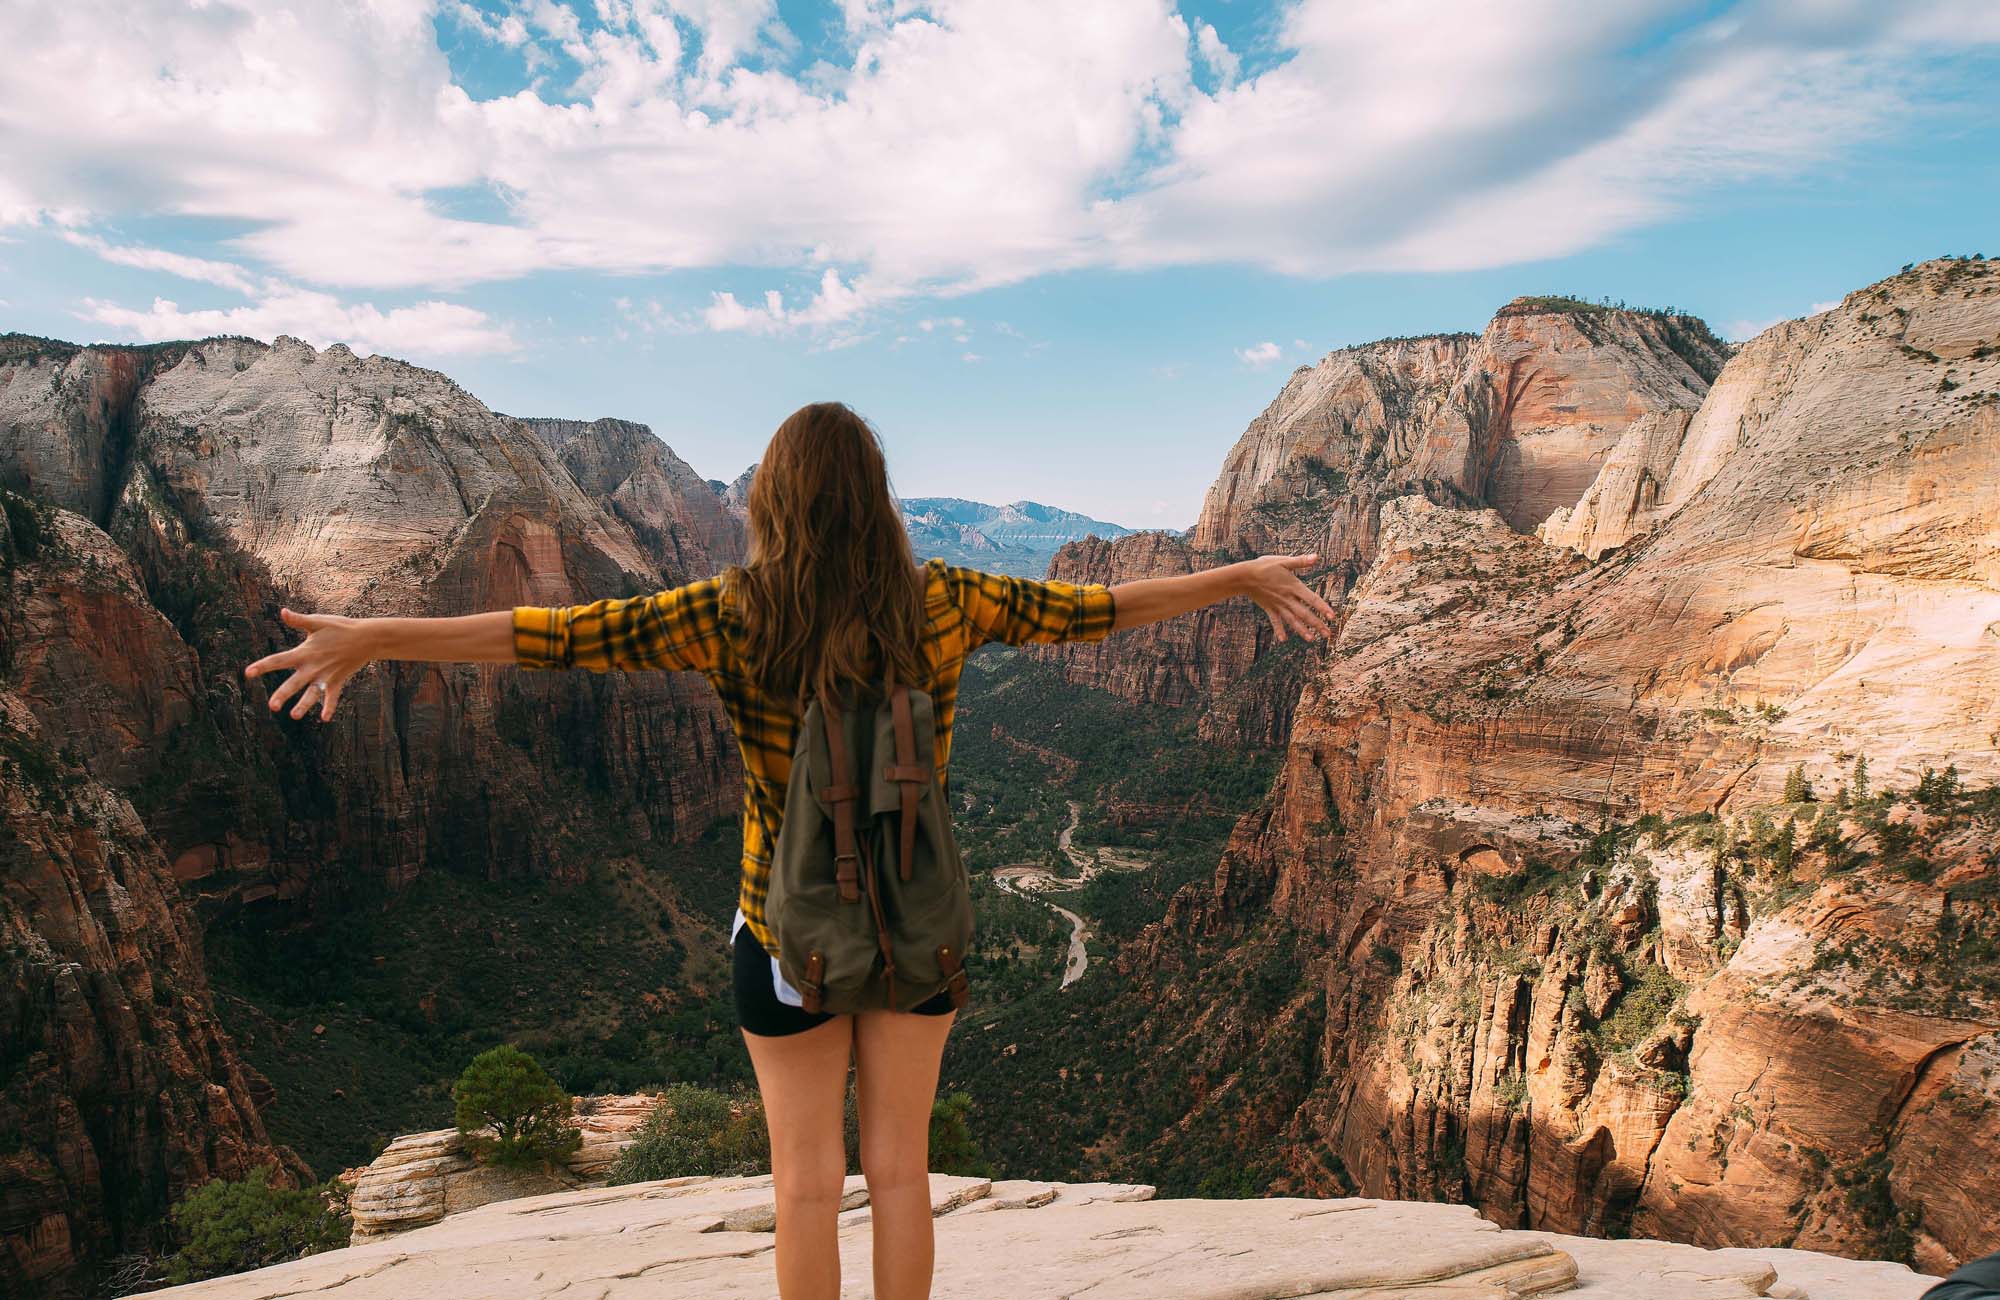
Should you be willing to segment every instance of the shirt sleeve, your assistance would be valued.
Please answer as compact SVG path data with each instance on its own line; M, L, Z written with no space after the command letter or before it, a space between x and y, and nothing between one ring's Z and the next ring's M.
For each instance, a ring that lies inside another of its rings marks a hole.
M1115 616L1114 597L1104 584L1075 584L1056 580L1040 581L946 565L947 586L973 634L975 644L991 640L1013 645L1102 640L1111 632Z
M721 579L711 578L647 596L606 600L570 607L521 606L513 608L513 644L517 666L533 669L586 669L592 671L651 669L700 671L715 667L723 643L719 617Z

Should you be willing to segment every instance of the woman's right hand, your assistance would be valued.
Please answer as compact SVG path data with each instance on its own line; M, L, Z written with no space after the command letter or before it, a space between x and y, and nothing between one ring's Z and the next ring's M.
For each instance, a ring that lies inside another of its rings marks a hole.
M1267 555L1241 562L1243 591L1268 614L1280 642L1292 634L1311 641L1326 639L1337 630L1338 614L1327 602L1298 578L1297 574L1319 564L1318 554L1299 555Z
M293 648L261 658L245 667L245 677L254 679L273 669L289 669L291 674L270 693L269 706L275 712L294 696L298 696L289 716L301 719L317 705L323 722L330 719L345 683L376 657L367 619L325 614L302 614L283 607L279 616L289 626L306 634L305 639Z

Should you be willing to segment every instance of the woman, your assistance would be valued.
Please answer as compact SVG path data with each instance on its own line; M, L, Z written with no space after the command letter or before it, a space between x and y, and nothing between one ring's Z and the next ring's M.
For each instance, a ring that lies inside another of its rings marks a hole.
M945 994L908 1012L808 1014L778 975L762 907L803 697L842 682L874 683L886 668L933 696L938 776L944 780L957 685L965 656L982 643L1092 641L1241 594L1259 603L1279 636L1324 637L1334 611L1295 576L1317 556L1267 556L1187 575L1103 586L1021 580L932 561L915 564L874 431L844 404L805 406L781 424L757 468L748 497L750 557L742 567L656 595L559 608L523 607L452 618L352 618L281 611L285 623L307 634L301 644L248 665L246 677L286 668L291 674L270 693L269 708L331 719L346 681L373 659L500 662L532 668L700 670L716 686L736 732L746 773L739 905L733 928L735 998L770 1129L777 1209L776 1266L784 1300L821 1300L838 1294L837 1214L845 1168L841 1116L850 1057L856 1070L862 1165L870 1193L875 1295L882 1300L912 1300L929 1295L933 1253L927 1166L929 1122L953 1007Z

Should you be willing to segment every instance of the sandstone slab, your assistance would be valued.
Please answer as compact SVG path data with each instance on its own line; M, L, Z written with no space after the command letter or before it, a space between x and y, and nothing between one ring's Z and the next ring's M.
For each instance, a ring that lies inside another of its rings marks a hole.
M1733 1300L1770 1295L1832 1300L1914 1300L1925 1281L1904 1268L1789 1252L1712 1251L1658 1242L1581 1239L1501 1230L1464 1206L1355 1199L1156 1200L1145 1187L957 1180L935 1175L939 1300L1037 1300L1088 1293L1095 1300L1419 1300L1510 1300L1563 1293L1600 1300ZM769 1178L678 1179L491 1204L398 1237L156 1294L176 1300L272 1300L307 1292L333 1300L471 1300L476 1297L594 1296L605 1300L672 1295L767 1298L773 1290L769 1218L744 1211L770 1199ZM847 1297L868 1293L870 1235L864 1222L850 1219L841 1231ZM866 1197L855 1179L847 1195Z

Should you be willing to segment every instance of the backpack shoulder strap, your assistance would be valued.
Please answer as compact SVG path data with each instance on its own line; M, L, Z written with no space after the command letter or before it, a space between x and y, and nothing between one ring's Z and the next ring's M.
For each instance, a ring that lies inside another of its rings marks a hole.
M901 880L910 880L914 853L918 790L932 775L918 764L912 713L907 686L897 685L892 668L884 675L892 711L895 745L895 762L885 765L885 779L898 784L900 791L900 827L898 867Z
M842 714L830 698L823 695L819 697L828 749L832 782L821 792L831 806L834 824L836 880L839 898L845 903L859 900L859 856L855 830L854 806L862 790L855 784L847 747Z

